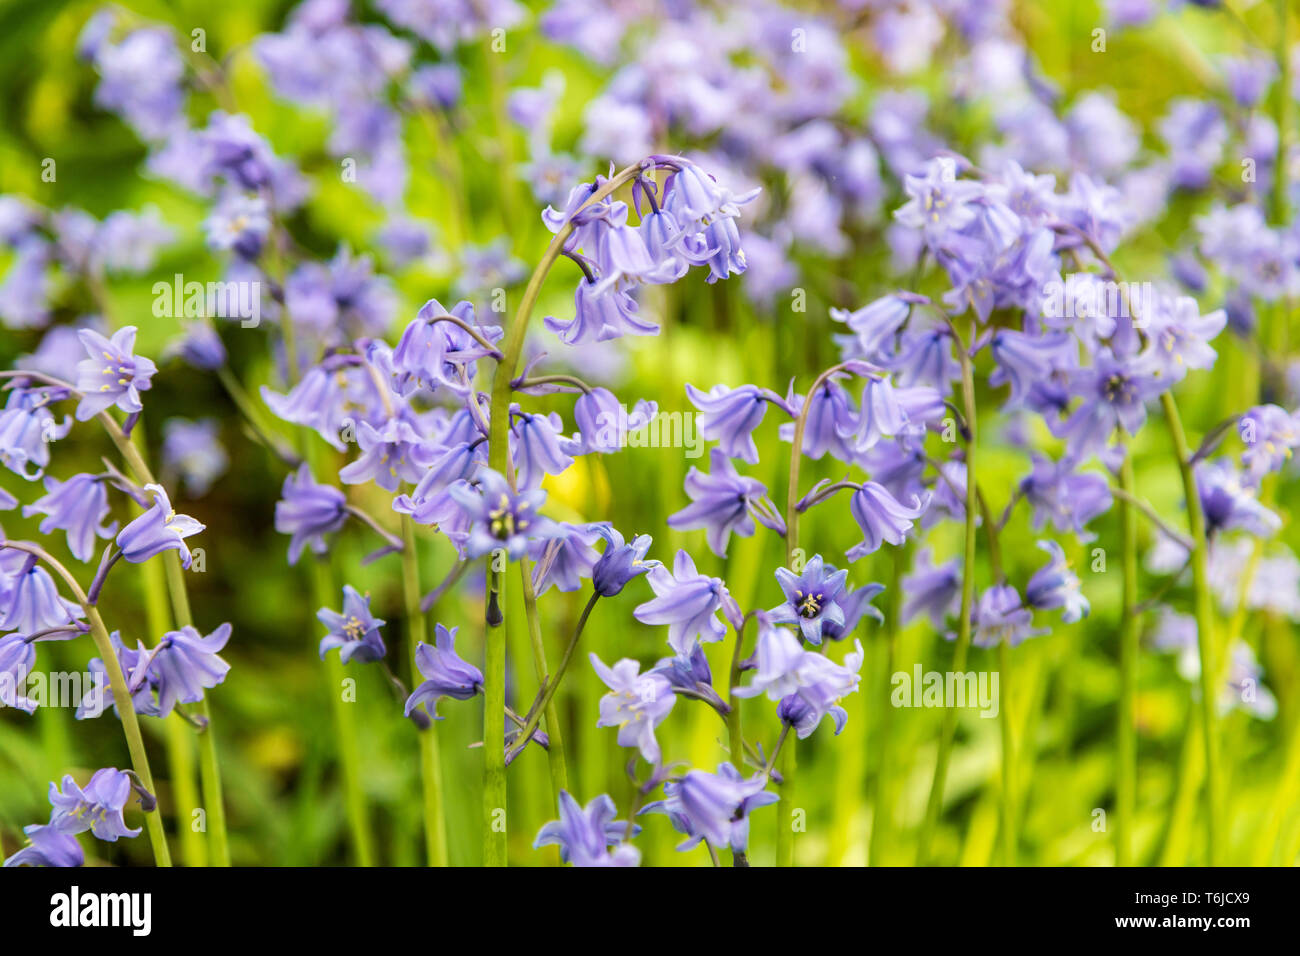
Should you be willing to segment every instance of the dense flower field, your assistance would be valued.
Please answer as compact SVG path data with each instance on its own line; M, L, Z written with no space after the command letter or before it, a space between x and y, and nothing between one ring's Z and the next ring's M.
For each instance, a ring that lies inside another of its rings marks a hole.
M1300 861L1300 566L1289 516L1300 436L1300 363L1290 357L1300 261L1296 104L1300 12L1286 2L843 0L838 3L546 0L257 0L236 4L18 4L4 13L6 124L0 139L0 465L0 856L7 865L557 865L1294 864Z

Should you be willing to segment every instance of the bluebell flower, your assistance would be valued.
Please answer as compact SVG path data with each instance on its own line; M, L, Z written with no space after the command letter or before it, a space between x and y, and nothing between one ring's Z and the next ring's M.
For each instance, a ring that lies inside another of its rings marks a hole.
M845 622L845 614L840 602L846 598L847 570L839 570L825 564L820 555L814 555L806 564L801 574L797 574L784 567L777 568L775 574L786 601L768 612L774 623L798 625L804 640L816 645L821 644L824 626L842 626Z
M850 512L864 534L864 541L850 549L846 554L850 561L855 561L861 557L876 552L884 542L897 546L904 541L915 520L921 517L929 505L930 497L928 493L922 498L914 498L910 508L897 501L884 486L876 482L868 481L855 491L850 502Z
M929 302L926 298L910 293L896 293L881 297L852 312L843 309L831 308L830 315L833 320L845 323L856 338L857 350L863 358L874 360L892 353L895 338L906 322L915 304Z
M75 837L49 824L28 826L23 829L30 843L5 860L2 866L67 867L79 867L85 864L84 852Z
M856 408L846 390L832 377L828 377L813 395L807 397L790 394L786 403L795 415L802 414L804 403L808 402L802 454L818 461L828 452L841 461L851 462L855 453L845 437L853 434L858 420ZM794 421L780 425L779 434L783 441L793 441Z
M145 491L153 495L154 503L151 508L122 528L116 539L116 544L122 551L122 557L132 563L141 563L154 556L169 550L177 550L181 557L182 566L188 569L192 560L190 551L184 542L185 538L204 530L205 526L190 516L175 513L165 490L159 485L151 484L145 486Z
M455 304L449 312L437 300L431 299L422 306L414 320L406 327L393 353L394 368L411 378L413 384L430 389L442 386L458 393L465 391L460 375L463 370L467 377L472 377L473 363L489 353L475 339L454 323L435 320L448 314L474 328L489 342L499 341L504 333L499 326L478 326L473 304L464 300Z
M577 867L636 866L641 858L638 850L624 842L641 828L616 819L617 811L613 801L607 794L600 794L583 809L566 789L559 792L559 820L549 822L540 829L533 844L534 848L555 844L559 846L561 860Z
M703 840L715 848L730 848L739 854L747 851L749 831L749 814L756 809L778 801L779 796L766 790L767 779L760 773L746 780L731 763L722 763L715 774L693 769L679 780L664 783L665 799L646 806L641 812L666 814L676 829L688 838L676 848L680 851L691 849Z
M917 551L912 573L901 580L901 588L906 596L900 615L900 623L905 625L922 612L926 614L936 628L942 628L947 617L958 613L961 585L959 562L956 558L942 565L932 565L929 548Z
M223 194L204 223L207 242L211 248L221 251L232 251L245 260L256 260L260 254L271 227L267 203L264 198L231 191Z
M449 486L448 493L462 511L473 523L466 544L466 556L473 558L501 549L514 561L525 555L530 541L551 538L560 532L554 521L538 514L547 494L539 489L514 493L501 474L486 468L479 468L477 487L458 483Z
M203 699L203 691L222 684L231 666L218 655L228 641L232 631L231 623L223 623L207 636L203 636L195 627L186 625L179 630L166 632L150 655L148 666L148 677L158 695L158 716L166 716L171 713L177 703L197 703Z
M606 547L592 567L591 578L595 592L606 597L617 596L631 580L661 566L658 560L645 560L653 539L648 535L638 535L629 543L625 543L623 536L608 523L601 523L594 526L598 534L606 540Z
M1240 417L1238 426L1244 447L1241 459L1247 478L1257 484L1267 474L1280 470L1292 458L1294 449L1300 446L1300 413L1289 413L1277 405L1267 404L1252 408Z
M10 580L3 583L3 601L4 615L0 623L0 631L16 631L25 637L44 630L68 626L75 620L85 616L80 606L61 597L51 576L32 556L27 559L17 574Z
M834 722L836 735L841 732L847 720L847 711L838 704L841 699L857 690L860 680L859 672L864 658L861 642L856 640L854 650L847 654L843 664L837 664L822 655L810 652L801 669L799 689L781 699L777 708L778 719L795 729L798 738L803 739L811 735L825 716L830 715Z
M660 659L656 664L653 672L662 675L676 691L703 697L716 705L722 701L712 687L712 673L702 645L697 643L689 656L678 655Z
M1190 369L1203 370L1213 367L1217 354L1209 344L1227 325L1227 314L1222 308L1203 315L1195 299L1189 296L1157 298L1152 314L1142 316L1149 341L1147 347L1139 359L1144 369L1148 369L1174 382L1181 381Z
M1009 329L997 329L991 336L989 347L997 367L989 379L990 385L999 386L1008 382L1012 388L1006 405L1013 407L1023 403L1032 386L1059 371L1067 370L1077 366L1077 346L1075 338L1064 332L1033 335Z
M135 326L125 326L108 339L91 329L81 329L78 333L88 356L79 364L77 385L83 396L76 410L76 420L85 421L102 411L115 405L127 413L137 413L144 410L139 393L151 387L151 379L157 369L151 359L133 355L136 332Z
M225 473L229 463L228 455L218 439L219 425L215 419L209 418L192 421L171 417L164 422L162 451L164 467L179 475L189 496L196 498L205 495L215 480Z
M432 719L442 719L436 712L437 701L443 696L458 700L469 700L482 691L484 680L482 671L457 656L454 644L458 627L448 629L439 623L435 627L435 641L433 646L420 641L415 652L416 667L425 679L406 700L405 713L407 717L423 703Z
M652 569L646 576L657 597L638 606L633 613L638 620L649 625L667 625L669 629L668 642L678 654L688 655L697 641L720 641L725 637L726 627L718 617L726 590L722 579L699 574L693 560L685 550L679 550L671 572L663 565Z
M346 663L355 658L362 663L370 663L383 658L387 652L379 629L386 623L381 619L375 618L369 611L370 597L361 595L349 585L343 585L343 613L322 607L317 614L318 619L330 632L320 642L320 655L322 659L329 650L339 648L342 661Z
M869 617L878 622L883 622L884 614L870 603L885 590L885 586L877 583L870 583L851 590L837 601L843 612L844 619L842 623L837 623L824 619L821 624L822 637L838 641L846 638L855 631L858 625L864 617Z
M1269 537L1282 527L1282 518L1258 501L1256 489L1243 481L1233 462L1225 457L1211 461L1198 463L1195 468L1195 480L1205 520L1207 536L1230 530L1240 530L1258 537Z
M1071 375L1071 391L1084 399L1067 420L1054 429L1057 435L1066 439L1070 456L1078 462L1105 448L1118 427L1134 436L1146 421L1146 403L1168 387L1168 381L1138 367L1133 363L1120 361L1106 348L1096 354L1093 366L1081 368Z
M339 479L346 484L360 484L372 480L385 491L394 492L402 482L416 483L423 477L424 471L434 460L434 453L410 422L399 416L393 416L377 429L368 422L361 422L357 430L357 441L363 455L339 471Z
M796 634L787 627L779 626L767 613L759 613L758 618L758 631L755 652L748 664L755 673L749 685L731 690L738 697L753 697L765 693L771 700L777 700L795 691L802 683L801 669L812 660L812 652L805 650Z
M592 578L593 568L599 557L593 545L601 537L600 524L576 525L565 522L556 522L556 537L533 541L529 546L530 557L536 562L533 572L534 587L537 595L543 594L553 586L563 592L572 592L581 588L583 579Z
M53 808L49 824L64 833L75 834L90 830L95 837L106 842L115 842L121 837L136 837L142 830L126 828L123 811L132 794L131 781L127 774L114 768L105 768L95 772L84 790L78 786L71 775L63 777L62 788L51 782L49 789L49 800Z
M227 360L227 352L219 335L211 325L203 321L195 321L186 324L182 335L168 344L164 351L164 358L178 356L194 368L206 371L213 371L224 366Z
M379 424L383 423L381 396L371 375L357 363L354 356L338 355L308 369L299 382L287 395L281 395L263 386L261 392L263 399L275 415L285 421L313 429L337 451L346 451L346 445L342 437L347 429L354 431L359 420Z
M636 747L647 762L657 765L663 756L654 731L672 710L676 699L669 681L661 674L652 670L643 675L636 660L623 658L611 668L605 665L594 652L589 657L594 670L611 691L600 699L600 714L597 727L618 727L618 745L626 747Z
M972 612L974 631L970 642L977 647L994 647L1004 642L1013 648L1028 638L1047 633L1045 629L1033 629L1032 624L1032 612L1022 604L1021 597L1014 587L1007 585L995 585L982 594Z
M141 641L137 641L137 650L125 646L118 631L109 634L110 645L126 680L134 708L138 714L146 716L160 716L154 696L156 682L150 672L150 654ZM84 693L74 716L79 720L98 718L111 706L116 711L117 703L113 696L107 669L101 657L89 661L88 670L91 677L91 688Z
M95 555L97 538L110 539L117 533L117 522L104 523L109 515L108 497L104 481L101 476L82 473L62 482L47 475L44 480L45 495L23 508L25 518L40 513L46 516L38 526L42 534L50 534L57 530L66 531L69 550L78 560L87 561Z
M34 713L38 705L35 701L19 695L19 688L24 686L26 679L35 665L36 656L34 646L21 633L0 636L0 708L6 707L22 710L29 714Z
M605 454L617 452L626 446L628 435L648 424L655 416L658 409L656 403L643 400L637 402L631 410L627 409L611 391L598 387L579 395L574 406L574 420L579 430L570 441L560 443L562 450L570 456L595 452Z
M1063 550L1057 542L1049 540L1038 541L1038 547L1051 555L1051 560L1031 577L1025 589L1025 601L1028 606L1044 610L1062 608L1062 623L1073 623L1087 616L1090 609L1089 602L1082 592L1080 579L1072 570Z
M562 422L557 414L546 415L521 412L519 405L512 405L510 411L512 422L512 451L516 466L516 477L518 489L528 490L540 487L544 474L558 475L563 473L574 461L561 450Z
M720 557L725 557L730 535L734 532L742 537L752 536L756 530L753 518L757 515L767 526L771 518L754 506L766 494L767 488L756 479L740 476L725 453L720 448L714 448L709 455L713 473L704 473L692 465L685 479L685 489L692 503L667 519L668 526L681 530L704 528L710 550Z
M658 335L659 326L638 316L638 303L627 291L615 289L597 294L595 282L579 281L575 293L575 317L567 321L550 316L544 318L545 327L554 333L567 345L573 346L610 340L627 335Z
M784 402L774 392L751 385L743 385L734 389L718 384L705 394L688 383L685 390L688 398L701 413L696 421L699 432L707 440L720 442L720 446L728 457L740 459L750 464L756 464L759 460L757 448L751 434L763 420L769 402L784 408Z
M0 462L15 473L29 480L35 480L41 477L50 460L50 444L68 435L72 425L71 419L66 415L62 423L57 423L48 405L68 395L66 389L37 388L33 389L15 388L9 393L4 410L0 412Z
M345 523L347 516L345 496L338 488L315 482L308 465L304 463L296 472L285 477L280 498L275 507L274 525L277 532L291 535L288 553L289 565L296 564L304 548L309 546L316 555L324 554L328 550L323 535L339 530Z
M1093 519L1109 510L1113 500L1107 480L1101 474L1075 471L1073 462L1069 458L1056 462L1035 454L1032 472L1022 480L1019 489L1033 508L1032 528L1036 532L1049 522L1058 533L1070 530L1081 537L1085 535L1085 528Z
M627 204L618 203L611 214L603 219L595 252L595 257L601 274L592 293L598 297L612 290L628 290L643 284L662 284L672 281L679 276L675 259L662 260L652 256L640 230L627 224Z

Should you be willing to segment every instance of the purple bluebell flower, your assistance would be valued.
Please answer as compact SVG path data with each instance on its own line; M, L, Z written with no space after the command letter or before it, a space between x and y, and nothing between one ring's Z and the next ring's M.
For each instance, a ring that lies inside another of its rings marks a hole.
M27 677L35 665L35 650L31 642L21 633L0 636L0 708L5 707L20 709L29 714L34 713L37 707L37 702L18 694L19 688L24 686Z
M544 319L545 327L554 333L567 345L574 346L614 339L627 335L658 335L659 326L638 316L638 303L627 291L614 289L598 295L595 282L579 281L575 293L575 317L567 321L550 316Z
M482 691L484 679L480 670L462 659L456 653L454 644L458 627L448 629L439 623L435 627L435 641L433 645L421 642L417 646L415 654L416 667L425 679L406 700L405 713L407 717L423 703L432 719L442 719L436 712L437 701L443 696L458 700L469 700Z
M855 491L850 502L850 513L864 533L864 541L846 552L846 556L851 562L874 552L885 542L896 546L902 543L915 520L921 517L929 505L930 497L928 493L923 497L914 497L913 506L909 508L896 500L884 486L876 482L868 481Z
M309 546L314 554L321 555L328 550L323 535L339 530L345 523L347 516L345 496L340 490L330 485L317 483L312 476L308 465L304 463L297 471L287 476L282 486L281 498L275 506L275 531L291 535L288 554L289 565L296 564L304 548Z
M641 675L637 661L626 658L620 660L611 668L605 665L594 652L589 657L595 672L611 691L600 699L600 714L597 727L618 727L618 745L626 747L636 747L647 762L658 766L662 755L654 730L667 716L674 706L676 699L669 681L661 674L653 670Z
M11 579L3 583L4 616L0 623L0 631L15 631L24 636L30 636L44 630L69 626L75 620L84 616L84 611L76 604L61 597L52 577L37 561L36 556L27 556L17 574Z
M158 715L164 717L171 713L177 703L197 703L203 699L203 691L222 684L231 666L218 655L228 641L232 631L231 623L223 623L210 634L205 636L192 626L184 626L179 630L165 633L152 653L148 665L148 679L158 694Z
M58 529L66 532L69 549L78 560L89 561L96 552L96 538L111 539L117 532L117 522L104 523L109 515L108 497L103 476L82 473L62 482L47 475L44 480L45 495L23 508L24 517L36 514L46 515L39 527L42 534L50 534Z
M115 630L109 634L111 648L127 681L129 694L137 714L148 716L160 716L154 697L155 682L149 672L150 654L143 642L137 641L137 649L127 648L122 641L120 632ZM116 710L117 704L110 685L107 669L102 658L95 657L88 663L88 671L91 677L91 688L84 693L74 716L79 720L99 718L109 706Z
M733 389L723 385L715 385L707 394L687 383L686 390L688 398L701 413L696 422L700 433L706 440L717 440L728 457L741 459L749 464L756 464L759 460L757 448L753 440L752 433L762 421L769 401L784 409L785 405L779 395L753 385L743 385Z
M402 416L390 417L379 429L364 421L357 427L357 441L363 455L339 471L339 479L346 484L361 484L371 480L386 491L393 492L404 482L418 483L434 459L434 453L411 423Z
M699 574L691 556L684 550L679 550L671 571L662 566L651 569L647 578L656 595L654 599L640 605L633 612L638 621L654 626L665 625L669 627L668 642L678 655L688 655L698 641L720 641L725 637L726 627L717 616L727 591L722 579Z
M651 255L641 232L627 224L627 205L618 202L609 216L603 218L595 253L600 275L592 294L599 296L613 290L627 291L643 284L662 284L670 282L679 277L676 259L657 259Z
M958 613L961 584L959 561L954 559L943 565L934 565L931 560L930 552L927 548L917 551L912 573L901 580L901 588L907 596L901 610L901 624L906 624L920 614L925 613L936 628L941 628L948 616Z
M693 769L680 780L665 782L665 799L648 805L641 811L667 814L676 829L688 838L676 848L680 851L689 850L703 840L715 848L730 848L737 853L745 853L748 845L750 813L758 808L777 802L780 797L766 790L767 778L759 773L746 780L731 763L722 763L715 774Z
M639 576L661 566L659 561L645 558L652 541L650 535L638 535L629 543L625 543L623 536L608 523L601 523L594 526L598 534L606 540L606 547L592 568L591 578L595 592L606 597L617 596L629 582Z
M1069 333L1061 332L1034 335L1007 329L997 329L990 339L990 351L998 367L989 378L990 385L999 386L1008 382L1011 387L1007 405L1013 407L1024 403L1033 386L1060 371L1066 371L1077 366L1077 342Z
M393 364L396 370L410 377L414 384L431 390L441 386L457 393L465 391L461 375L472 379L475 361L489 354L488 350L455 323L437 320L445 316L455 318L476 329L487 342L497 342L504 334L500 326L482 326L476 321L473 303L463 300L447 310L434 298L422 305L415 319L407 325L393 353Z
M841 602L847 601L847 570L838 570L824 563L821 555L815 555L808 561L801 574L797 574L784 567L777 568L775 574L786 601L768 612L775 623L798 625L804 640L812 644L820 645L825 627L842 627L847 619Z
M0 461L13 472L29 480L35 480L41 477L50 460L50 443L65 437L72 427L72 422L67 415L61 424L57 422L49 407L51 403L67 396L66 389L30 389L16 388L10 392L4 410L0 412Z
M1238 423L1239 432L1245 448L1240 459L1249 479L1257 484L1267 474L1280 470L1291 458L1296 447L1300 447L1300 413L1289 413L1277 405L1269 404L1254 407L1242 415Z
M95 837L106 842L115 842L121 837L137 837L142 831L138 828L133 830L125 826L123 811L131 796L132 786L128 774L113 768L105 768L95 772L85 789L80 788L70 774L63 777L62 788L52 782L49 787L49 800L53 808L49 824L62 832L72 835L90 830Z
M250 196L237 192L229 192L223 195L204 224L208 243L213 249L223 251L230 250L246 260L256 260L260 254L271 227L266 200L258 196Z
M549 822L540 829L533 845L537 848L553 844L558 845L562 861L578 867L638 866L640 858L639 851L624 841L639 832L639 827L617 819L617 811L613 801L607 794L600 794L583 809L566 789L559 792L559 820Z
M1047 630L1032 628L1032 612L1022 604L1021 597L1014 587L1007 585L995 585L984 592L972 612L974 631L971 641L974 646L986 648L1005 643L1013 648L1028 638L1047 633Z
M594 452L605 454L617 452L626 446L629 434L647 425L656 416L657 403L641 400L629 411L609 389L598 387L579 395L574 406L574 420L580 430L571 440L561 442L561 448L566 454L576 455Z
M1221 308L1202 316L1195 299L1187 296L1179 296L1172 299L1158 299L1152 315L1144 317L1149 343L1139 360L1148 368L1174 382L1179 381L1192 369L1202 370L1212 368L1218 353L1208 344L1223 330L1227 322L1226 312Z
M473 524L466 546L466 556L473 558L501 549L514 561L525 555L529 541L553 537L559 532L555 523L538 512L547 494L539 489L514 493L501 474L486 468L480 468L477 475L478 487L453 483L447 492Z
M1090 609L1089 602L1082 592L1080 579L1072 570L1063 550L1057 542L1050 540L1038 541L1038 547L1051 555L1051 560L1031 577L1025 589L1025 602L1029 607L1046 610L1062 608L1062 623L1073 623L1087 616Z
M676 692L703 698L718 707L722 702L712 685L712 673L702 645L697 643L689 656L677 655L660 659L656 664L653 672L660 674L665 678Z
M516 478L519 489L528 490L540 487L544 474L560 475L573 463L573 459L561 451L562 422L557 414L545 415L522 412L517 404L511 406L512 432L514 439L512 446L516 467Z
M1168 382L1132 363L1119 360L1106 349L1098 353L1092 366L1081 368L1072 374L1071 392L1084 399L1066 421L1057 426L1056 433L1067 440L1070 456L1077 461L1081 461L1104 448L1120 427L1134 436L1146 421L1146 402L1168 388Z
M227 353L219 335L211 325L202 321L195 321L184 325L184 334L170 343L164 351L164 358L178 356L195 368L206 371L213 371L225 365L227 358Z
M785 724L794 728L798 738L803 739L811 735L827 714L833 718L837 735L841 732L847 720L847 711L838 704L842 698L856 691L860 682L859 674L864 657L861 641L855 641L855 649L846 656L843 664L836 664L820 654L812 654L804 666L799 689L780 700L777 709L778 718Z
M856 429L858 420L856 407L845 389L829 376L811 397L789 394L786 404L796 416L802 412L804 403L808 402L804 433L803 454L818 461L828 452L841 461L853 461L854 453L845 436L851 436ZM783 441L793 441L794 422L780 425L779 434Z
M343 434L355 431L359 419L381 426L385 420L377 411L382 408L381 396L371 375L351 356L337 356L307 370L297 385L286 395L280 395L263 386L261 393L265 402L276 416L288 422L314 429L322 438L339 451L347 450Z
M750 697L766 694L771 700L777 700L795 691L801 685L805 669L812 660L813 652L805 650L795 632L776 623L772 615L761 611L758 618L758 633L755 652L748 664L755 672L749 686L731 689L737 697Z
M89 357L79 363L77 386L83 395L75 413L78 421L85 421L102 411L115 405L127 413L137 413L143 410L139 393L151 387L151 379L157 369L151 359L133 355L136 332L135 326L125 326L108 339L91 329L81 329L78 334Z
M153 496L155 505L121 529L116 538L116 544L122 551L122 557L132 563L141 563L167 550L177 550L181 556L182 566L188 569L191 562L191 552L184 542L185 538L204 530L205 526L190 516L177 513L172 507L165 490L160 485L150 484L145 486L145 491Z
M1269 537L1282 527L1282 518L1258 501L1256 489L1243 480L1234 463L1225 457L1210 461L1197 463L1195 470L1196 485L1205 519L1207 536L1230 530L1240 530L1258 537Z
M563 592L572 592L581 589L583 579L592 578L594 566L600 556L592 545L601 537L600 524L576 525L560 521L556 525L556 537L531 542L530 555L536 562L533 572L534 587L537 595L543 594L553 586Z
M30 843L5 860L2 866L69 867L79 867L85 864L84 852L75 837L49 824L43 825L30 825L23 829Z
M1244 109L1251 109L1260 103L1276 77L1277 67L1273 59L1266 56L1243 56L1239 57L1225 56L1220 61L1230 94L1235 102Z
M227 470L229 459L218 438L219 424L215 419L207 418L194 421L178 418L171 418L164 421L162 450L164 466L171 472L178 474L189 496L195 498L204 496L214 483Z
M374 617L369 611L370 597L361 595L349 585L343 585L343 613L322 607L317 614L318 619L330 632L320 641L320 655L323 660L329 650L339 648L342 661L346 663L354 658L363 664L383 659L387 651L379 630L386 622Z
M1034 509L1032 521L1033 530L1038 533L1048 522L1058 532L1072 531L1083 539L1087 523L1110 509L1113 500L1107 480L1101 474L1074 471L1074 462L1067 458L1057 462L1035 454L1033 469L1020 483L1019 490Z
M756 512L765 525L769 524L768 516L756 510L755 505L766 493L766 487L756 479L740 476L727 456L720 448L714 448L710 454L712 473L705 473L692 466L685 479L685 490L693 503L667 518L668 526L680 530L704 528L710 549L720 557L724 557L732 532L744 537L752 536L756 530L753 518Z
M915 304L929 302L925 298L909 293L897 293L883 296L852 312L843 309L831 308L830 315L833 320L845 323L856 338L857 347L862 357L872 360L893 352L893 341L906 322Z

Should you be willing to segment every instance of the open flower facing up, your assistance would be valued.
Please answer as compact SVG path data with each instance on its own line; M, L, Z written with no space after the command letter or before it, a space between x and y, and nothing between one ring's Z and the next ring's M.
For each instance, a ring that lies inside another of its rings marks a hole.
M990 588L981 595L976 607L972 609L974 630L971 642L975 647L994 647L1004 642L1013 647L1028 638L1047 633L1045 629L1033 629L1032 624L1032 612L1023 605L1019 594L1014 587L1007 585L997 585Z
M537 512L546 499L546 493L539 489L516 493L511 490L504 477L491 469L481 468L477 475L478 487L467 484L454 484L448 488L449 495L473 523L466 545L467 558L478 557L500 549L513 561L525 555L529 541L554 537L560 532L554 522Z
M144 410L139 393L151 387L151 379L157 370L155 364L147 358L133 355L136 327L128 326L119 330L109 339L90 329L81 329L78 333L88 357L79 363L77 385L83 396L76 410L76 420L85 421L102 411L115 405L127 413L137 413Z
M600 699L600 714L597 727L617 727L619 746L636 747L647 762L658 765L662 755L654 730L668 715L676 701L671 685L663 675L652 670L641 676L638 662L631 659L621 659L612 668L605 665L596 654L590 653L589 658L596 673L611 691Z
M667 625L669 629L668 642L679 655L688 656L697 641L720 641L725 637L726 627L718 617L726 587L721 579L699 574L693 560L685 550L679 550L671 572L665 567L656 567L649 572L648 580L657 597L634 609L634 616L643 623L651 625Z
M840 602L845 599L847 570L838 570L825 564L820 555L814 555L799 576L785 567L777 568L775 575L786 599L784 603L769 611L773 623L798 624L804 640L814 644L821 644L825 625L836 627L845 624L845 612Z
M640 860L639 850L624 842L641 828L616 819L617 811L613 801L607 794L600 794L583 809L568 791L562 789L559 793L559 819L545 824L540 830L533 844L534 848L555 844L559 846L561 860L577 867L636 867Z
M483 674L479 669L461 659L455 652L456 627L449 629L438 623L435 628L435 642L432 646L420 641L415 652L415 663L424 680L409 697L404 707L407 717L423 703L432 719L443 719L436 713L436 702L442 697L450 697L457 700L469 700L483 690Z
M346 663L354 658L363 663L373 662L384 657L386 649L379 630L386 622L372 616L369 609L370 596L362 596L348 584L343 587L343 608L342 613L322 607L317 614L318 620L327 627L329 632L320 642L319 652L322 659L329 650L339 648L342 661Z
M121 837L136 837L142 830L126 828L122 813L132 793L131 781L127 773L111 768L97 770L83 791L69 774L63 777L62 788L52 782L49 787L49 800L53 808L49 824L66 833L75 834L90 830L96 838L108 842L114 842Z
M166 492L160 485L150 484L144 488L154 496L154 506L122 528L116 539L116 544L122 551L122 557L132 563L141 563L167 550L175 550L180 553L182 566L189 569L192 558L184 539L203 530L206 526L189 516L180 514L173 509Z

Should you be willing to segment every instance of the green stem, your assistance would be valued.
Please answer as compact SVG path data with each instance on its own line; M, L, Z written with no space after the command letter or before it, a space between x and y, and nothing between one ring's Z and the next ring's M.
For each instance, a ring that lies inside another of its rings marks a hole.
M203 726L198 733L199 748L200 780L207 817L213 865L228 868L231 864L221 774L217 753L215 735L207 695L194 706L195 713L201 718ZM179 554L170 550L163 557L169 592L171 596L174 617L179 628L191 626L193 622Z
M952 668L954 672L964 672L971 640L976 541L976 520L979 509L976 466L977 428L973 362L959 337L957 342L960 353L964 417L969 435L966 448L966 487L964 549L959 627L953 658ZM935 770L918 845L917 864L924 865L928 860L931 841L941 811L947 772L956 729L957 708L945 708Z
M1121 497L1119 503L1122 551L1123 587L1120 630L1120 675L1121 679L1117 744L1116 809L1115 835L1117 866L1130 866L1134 862L1133 842L1137 771L1135 715L1139 645L1137 613L1137 537L1135 507L1128 499ZM1119 476L1120 487L1131 497L1134 493L1134 476L1131 458L1127 453L1121 465Z
M60 576L83 609L91 628L91 636L106 670L113 698L127 744L133 770L138 775L143 786L152 794L157 795L143 738L131 695L108 631L96 606L90 604L85 592L69 571L59 562L37 545L27 542L7 541L4 546L31 554L43 562ZM144 814L156 866L171 867L170 855L159 808Z
M539 684L546 679L549 668L538 614L530 564L526 557L519 561L522 593L536 676ZM563 736L556 703L553 699L547 703L544 713L548 743L547 753L554 800L558 812L559 791L569 789Z
M501 818L507 811L504 734L505 730L505 634L502 625L504 583L501 572L494 567L494 559L490 554L487 559L488 605L497 609L495 616L489 616L486 633L484 705L484 865L506 865L506 832ZM574 228L570 221L556 233L529 279L518 311L508 327L500 361L495 369L492 383L489 428L489 468L505 476L508 469L508 417L513 379L517 371L530 317L546 277L559 257ZM635 178L642 168L639 164L622 169L595 191L584 206L599 202Z
M551 705L557 690L570 664L588 619L600 596L599 592L593 592L581 614L573 635L566 647L554 676L547 679L540 702L531 707L521 731L512 749L513 755L521 752L537 730L543 715Z
M1192 570L1195 612L1197 622L1203 742L1206 782L1207 858L1210 866L1220 865L1221 791L1219 776L1217 655L1215 632L1215 614L1208 573L1207 542L1204 517L1188 446L1176 403L1170 392L1164 392L1161 399L1167 425L1178 462L1185 496L1190 533L1194 546L1190 556Z
M892 678L902 626L901 620L903 597L901 582L907 567L912 548L910 541L894 551L892 576L885 609L886 625L886 650L883 685L878 691L881 701L881 713L876 736L877 765L871 786L872 823L867 852L867 866L879 865L881 851L889 832L891 802L886 784L890 768L891 736L894 708L890 702Z
M1010 705L1011 659L1009 644L1005 640L999 643L998 650L1000 677L1000 707L1002 778L1001 809L1002 813L1001 828L1003 866L1016 866L1017 828L1016 751L1012 709Z
M447 866L447 850L440 756L436 721L431 721L429 726L420 732L421 770L425 840L429 865L443 867ZM402 553L402 578L408 641L407 656L409 678L413 687L419 675L415 667L415 653L419 645L427 642L427 624L420 606L421 598L418 555L413 519L404 513L401 520L403 546Z
M744 771L744 744L740 706L741 700L735 692L740 686L744 636L746 619L739 629L735 629L735 641L729 670L728 699L729 710L726 717L728 732L728 739L731 761L737 770Z

